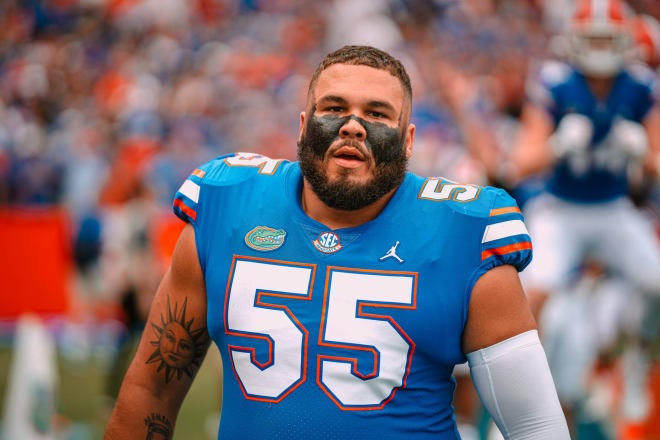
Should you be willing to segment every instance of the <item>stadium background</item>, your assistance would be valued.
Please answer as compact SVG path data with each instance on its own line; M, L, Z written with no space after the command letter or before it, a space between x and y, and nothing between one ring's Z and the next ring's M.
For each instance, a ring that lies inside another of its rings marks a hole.
M126 362L182 224L170 213L171 196L194 167L222 153L253 150L272 157L294 159L299 119L311 72L327 52L348 43L368 43L392 52L404 62L412 78L415 99L413 121L418 126L411 169L423 175L441 175L460 181L486 184L485 168L470 153L459 116L467 105L479 118L483 132L505 146L513 140L528 71L547 55L551 35L557 32L572 0L347 0L325 1L283 0L0 0L0 268L2 300L0 311L0 410L6 426L10 395L10 374L18 317L30 312L39 316L56 344L55 418L47 420L59 439L100 439ZM220 384L217 349L212 348L181 411L175 438L215 438L218 420ZM638 0L630 3L636 11L660 18L660 1Z

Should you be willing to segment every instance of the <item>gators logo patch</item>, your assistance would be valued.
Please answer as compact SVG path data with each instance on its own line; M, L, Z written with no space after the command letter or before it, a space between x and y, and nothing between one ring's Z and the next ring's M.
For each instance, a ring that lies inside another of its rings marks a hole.
M331 232L326 232L319 235L317 239L313 241L313 244L318 251L325 253L333 253L339 251L343 247L340 243L339 237L335 234Z
M250 248L260 251L271 251L280 247L284 242L286 232L282 229L278 229L262 226L258 226L246 233L245 242Z

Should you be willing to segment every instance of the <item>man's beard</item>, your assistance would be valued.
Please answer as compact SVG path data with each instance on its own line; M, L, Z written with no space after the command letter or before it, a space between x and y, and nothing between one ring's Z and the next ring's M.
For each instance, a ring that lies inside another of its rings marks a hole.
M374 174L365 182L351 182L350 171L338 176L331 181L323 165L323 161L330 146L338 137L340 127L344 125L346 119L332 116L319 118L312 116L298 144L298 156L302 173L314 192L325 205L338 210L351 211L361 209L374 203L401 184L405 176L407 162L403 145L404 139L399 130L379 124L367 123L359 118L355 118L364 126L367 132L367 138L365 142L371 153L368 157L365 153L365 160L375 160ZM346 140L332 150L346 145L354 147L366 153L360 143L354 140Z

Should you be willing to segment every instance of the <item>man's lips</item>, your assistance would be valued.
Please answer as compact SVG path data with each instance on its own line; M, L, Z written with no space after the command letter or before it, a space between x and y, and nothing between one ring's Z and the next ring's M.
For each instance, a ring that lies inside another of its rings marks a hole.
M366 158L358 148L349 146L343 146L332 153L332 158L335 164L343 168L357 168L361 166L366 162Z
M338 149L332 154L333 157L348 160L365 161L365 157L363 153L357 148L349 146L343 146Z

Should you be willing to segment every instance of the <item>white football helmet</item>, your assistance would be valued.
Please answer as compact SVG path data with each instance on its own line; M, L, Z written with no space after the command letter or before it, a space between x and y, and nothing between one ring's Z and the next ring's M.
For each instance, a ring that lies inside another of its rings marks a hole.
M568 55L570 60L587 76L600 77L610 77L615 75L623 66L632 45L628 17L627 6L622 0L578 0L569 27Z
M636 54L641 61L654 68L660 65L660 22L651 16L642 14L635 18L633 22L633 26L634 40L636 48Z

